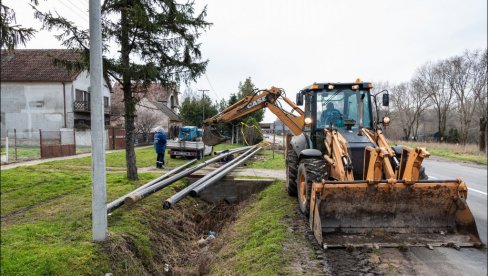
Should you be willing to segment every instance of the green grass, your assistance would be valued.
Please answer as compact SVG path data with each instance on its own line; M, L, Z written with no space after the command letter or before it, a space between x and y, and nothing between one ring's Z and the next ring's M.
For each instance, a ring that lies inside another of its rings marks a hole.
M80 169L91 170L91 156L86 157L63 160L48 162L38 165L44 169ZM136 156L136 165L138 168L149 167L155 167L156 154L152 146L148 147L135 148ZM125 150L119 150L106 155L106 164L107 170L111 171L115 170L124 171L126 162L125 156ZM167 150L165 156L166 167L171 168L180 166L189 161L188 159L182 158L171 159ZM225 144L221 145L214 146L214 151L216 151L240 147L243 145L232 145ZM206 156L205 159L209 159L213 156Z
M29 147L25 146L19 147L21 146L17 147L17 157L16 159L15 148L11 147L10 146L8 150L9 158L9 162L26 160L39 159L40 157L40 148L38 147ZM5 155L6 151L4 146L2 146L1 149L1 155Z
M442 149L433 149L428 151L433 155L447 158L452 160L456 160L463 161L471 162L483 165L487 165L488 164L486 156L481 156L469 154L464 153L454 152L450 150Z
M273 159L273 151L271 150L262 150L255 155L258 160L257 160L247 165L248 168L265 169L272 169L276 170L285 169L285 159L283 153L283 151L275 151Z
M38 165L45 169L73 169L77 168L80 169L91 170L91 156L86 157L48 162ZM151 147L135 148L136 156L136 165L138 168L155 166L156 155L154 149ZM124 171L125 169L126 159L125 150L120 150L107 154L106 155L106 164L107 170L115 170ZM177 167L187 162L189 160L181 159L171 159L167 153L165 159L168 167Z
M477 145L470 144L464 145L442 143L430 142L416 142L396 141L395 144L402 145L406 145L410 147L422 147L426 148L429 153L434 156L437 156L459 161L471 162L483 165L488 165L486 153L479 152Z
M296 200L291 197L287 196L283 189L283 185L281 181L276 181L268 188L259 194L258 198L247 208L240 214L239 218L231 228L227 229L229 236L224 237L225 241L223 246L217 256L219 261L213 265L210 274L213 275L282 275L286 274L286 265L283 264L287 257L285 254L283 244L291 239L291 234L287 230L288 225L284 222L285 217L292 212L296 204Z
M46 170L39 166L1 171L1 213L2 217L1 238L1 275L102 275L107 272L127 272L126 267L128 260L121 258L116 260L115 269L112 264L114 260L109 259L104 244L91 243L91 179L90 172L71 170ZM140 256L136 259L151 260L154 254L149 241L149 233L153 232L148 221L148 213L160 212L150 220L158 222L157 218L162 216L161 197L167 198L175 192L173 188L161 190L159 196L145 197L143 204L135 204L135 206L121 207L126 210L116 210L109 218L109 230L111 234L110 246L118 247L116 242L129 239ZM107 174L107 197L110 201L152 179L158 175L151 173L139 173L140 180L135 182L127 180L122 173ZM129 274L136 275L145 269L145 263L129 263ZM183 206L194 204L194 199L184 199ZM180 190L184 183L180 181L172 185Z
M115 211L108 217L110 237L108 242L100 244L91 243L91 157L49 162L33 166L23 167L2 171L1 178L1 213L2 217L1 238L1 275L87 275L111 272L120 275L137 275L161 270L163 263L161 258L166 254L185 247L183 243L188 243L189 228L178 228L177 225L185 225L190 219L188 210L194 210L197 202L199 207L195 210L205 211L202 203L193 198L185 198L172 210L163 210L161 200L169 197L184 186L186 182L180 181L132 206L125 206ZM282 250L280 242L286 238L286 229L280 220L287 212L287 207L294 206L294 200L286 196L282 189L282 184L277 183L261 195L253 210L248 213L249 222L239 224L245 235L250 237L241 236L242 263L236 264L237 271L245 274L251 267L259 274L273 274L280 264L280 257L274 255ZM139 173L139 181L128 181L123 173L107 173L107 202L111 201L156 177L158 173ZM153 166L155 157L153 147L136 149L138 167ZM114 169L125 169L125 151L106 154L107 165ZM188 161L184 159L173 160L168 157L169 165L176 166ZM214 150L239 146L222 145Z

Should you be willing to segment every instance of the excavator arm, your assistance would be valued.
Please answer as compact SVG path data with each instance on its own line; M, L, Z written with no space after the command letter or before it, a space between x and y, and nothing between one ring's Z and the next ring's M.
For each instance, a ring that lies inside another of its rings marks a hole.
M229 122L256 111L267 107L272 112L287 126L294 135L298 135L303 132L304 120L304 112L289 99L285 97L282 89L274 87L269 88L271 89L262 90L253 95L245 97L213 117L209 118L204 121L204 127L203 142L207 145L212 146L221 143L228 139L221 135L216 128L215 125L221 122ZM283 109L280 102L278 101L281 97L298 115L293 114Z

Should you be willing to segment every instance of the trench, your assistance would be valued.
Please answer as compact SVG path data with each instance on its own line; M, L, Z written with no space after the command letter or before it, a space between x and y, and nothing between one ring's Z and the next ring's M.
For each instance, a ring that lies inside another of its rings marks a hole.
M189 200L168 210L162 208L147 208L141 214L140 220L151 230L147 233L127 234L111 234L106 242L102 243L103 254L109 257L113 275L119 274L132 275L204 275L209 272L218 251L217 243L220 233L237 219L239 211L245 209L249 203L249 199L271 184L274 180L252 179L235 179L231 177L226 177L217 185L211 186L202 191L199 198ZM193 176L187 178L190 182L195 181L198 177ZM147 243L142 245L141 240L147 239ZM146 236L141 238L138 234Z

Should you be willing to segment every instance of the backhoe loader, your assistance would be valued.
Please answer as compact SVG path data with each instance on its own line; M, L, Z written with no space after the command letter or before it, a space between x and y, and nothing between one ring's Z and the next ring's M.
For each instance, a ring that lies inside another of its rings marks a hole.
M297 95L296 104L284 95L284 90L276 87L259 91L242 99L215 116L204 121L203 141L208 145L215 145L226 140L215 128L218 123L231 121L260 109L268 107L294 134L287 142L286 157L287 178L286 187L288 194L297 197L301 212L309 217L310 226L318 242L325 247L370 246L376 245L384 247L411 246L477 246L481 244L474 218L466 202L468 186L461 180L429 180L422 165L423 159L430 156L426 148L412 148L405 146L391 147L381 129L390 123L388 117L379 118L377 96L382 95L382 105L389 106L389 96L386 90L372 96L372 83L357 81L350 83L315 83L302 89ZM280 98L291 107L292 113L282 107ZM376 111L373 115L373 103ZM304 111L299 107L304 105Z

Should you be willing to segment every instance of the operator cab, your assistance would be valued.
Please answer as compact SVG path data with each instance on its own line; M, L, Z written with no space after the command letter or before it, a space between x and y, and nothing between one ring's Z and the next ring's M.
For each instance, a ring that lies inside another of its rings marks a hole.
M373 146L367 137L358 134L361 127L373 129L373 120L370 90L372 87L371 83L363 82L358 82L354 83L315 83L304 88L297 96L297 103L305 103L305 118L311 118L311 123L304 125L304 131L309 135L312 148L317 149L327 154L324 143L325 135L324 128L335 128L343 135L347 142L348 146L348 151L354 165L354 175L355 179L361 179L364 160L364 148L367 146ZM362 99L362 117L360 116L360 105Z

